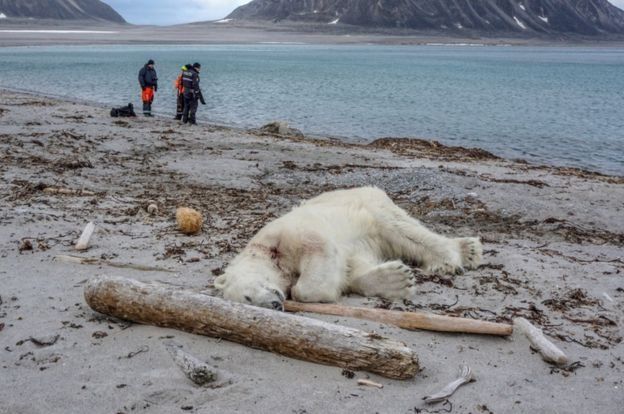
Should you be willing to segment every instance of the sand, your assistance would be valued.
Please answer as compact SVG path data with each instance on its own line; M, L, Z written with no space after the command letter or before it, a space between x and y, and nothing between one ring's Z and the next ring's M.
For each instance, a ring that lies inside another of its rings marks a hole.
M282 23L232 21L224 23L212 22L203 22L171 26L149 26L119 25L99 22L38 21L28 20L20 21L0 21L0 47L7 46L138 44L236 44L273 43L338 44L422 45L430 44L485 45L579 46L606 47L622 46L624 42L623 38L587 38L579 36L563 37L523 37L513 34L490 37L470 33L451 35L447 33L425 32L410 30L360 28L352 26L280 22Z
M165 118L112 119L105 108L0 90L0 413L229 413L240 412L267 413L527 413L620 412L624 400L622 332L624 254L624 179L576 170L533 165L496 158L483 151L445 147L429 141L379 141L373 145L348 145L328 140L281 136L204 124L193 128ZM418 353L423 370L412 380L396 381L357 371L352 379L340 368L304 362L217 339L111 319L90 310L82 297L84 282L92 276L107 274L211 290L213 278L263 224L287 211L298 202L326 190L372 184L385 189L394 200L437 232L460 236L481 235L485 246L484 266L456 277L418 275L417 293L411 301L393 303L373 298L345 297L344 304L423 311L503 322L521 315L545 331L574 363L563 369L545 363L522 336L502 338L405 330L377 323L339 317L308 315L319 319L369 331L404 342ZM232 384L214 390L192 384L174 363L165 346L171 340L232 376ZM471 367L477 380L462 387L447 401L429 407L421 400L455 378L462 362ZM176 230L175 209L180 206L196 208L207 218L202 232L192 237ZM89 220L97 225L88 251L75 252L73 246ZM56 259L67 254L98 259L99 264L81 265ZM356 385L364 377L384 385L383 389ZM159 213L150 216L145 210L150 200L157 202ZM125 263L147 266L150 270L110 266ZM70 194L55 193L45 188L69 188Z

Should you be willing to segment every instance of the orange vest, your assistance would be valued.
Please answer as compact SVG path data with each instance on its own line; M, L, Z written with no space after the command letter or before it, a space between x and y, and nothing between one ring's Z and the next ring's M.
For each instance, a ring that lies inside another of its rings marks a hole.
M182 75L179 75L174 82L174 88L177 89L178 93L181 94L185 91L184 90L182 79Z

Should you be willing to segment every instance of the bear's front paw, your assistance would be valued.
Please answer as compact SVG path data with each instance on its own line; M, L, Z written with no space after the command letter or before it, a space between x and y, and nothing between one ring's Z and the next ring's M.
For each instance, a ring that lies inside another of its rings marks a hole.
M424 272L430 274L441 274L456 275L460 275L464 273L464 269L462 265L458 263L446 262L435 262L425 266Z
M414 276L410 267L404 264L400 261L390 261L377 266L369 277L378 279L378 292L370 296L380 296L389 299L408 299L412 297L415 291L414 286Z

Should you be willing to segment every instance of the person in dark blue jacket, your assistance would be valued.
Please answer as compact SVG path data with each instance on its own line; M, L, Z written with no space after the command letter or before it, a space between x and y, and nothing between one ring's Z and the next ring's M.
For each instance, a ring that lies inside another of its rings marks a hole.
M189 123L192 125L196 124L196 113L198 106L198 101L202 101L204 104L202 93L199 85L200 81L199 74L202 66L198 63L194 63L193 65L182 73L182 82L184 90L184 110L182 120L183 123Z
M143 111L144 115L150 117L152 116L151 109L152 103L154 99L154 95L158 88L158 78L154 66L155 65L154 61L150 59L139 72L138 79L142 91Z

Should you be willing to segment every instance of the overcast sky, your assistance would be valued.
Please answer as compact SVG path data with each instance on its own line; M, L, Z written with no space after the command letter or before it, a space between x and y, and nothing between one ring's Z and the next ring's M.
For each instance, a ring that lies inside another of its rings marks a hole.
M196 21L215 20L223 18L238 6L249 2L251 0L102 0L112 6L129 22L135 24L155 24L162 25L184 23ZM624 0L609 0L614 4L624 10Z

